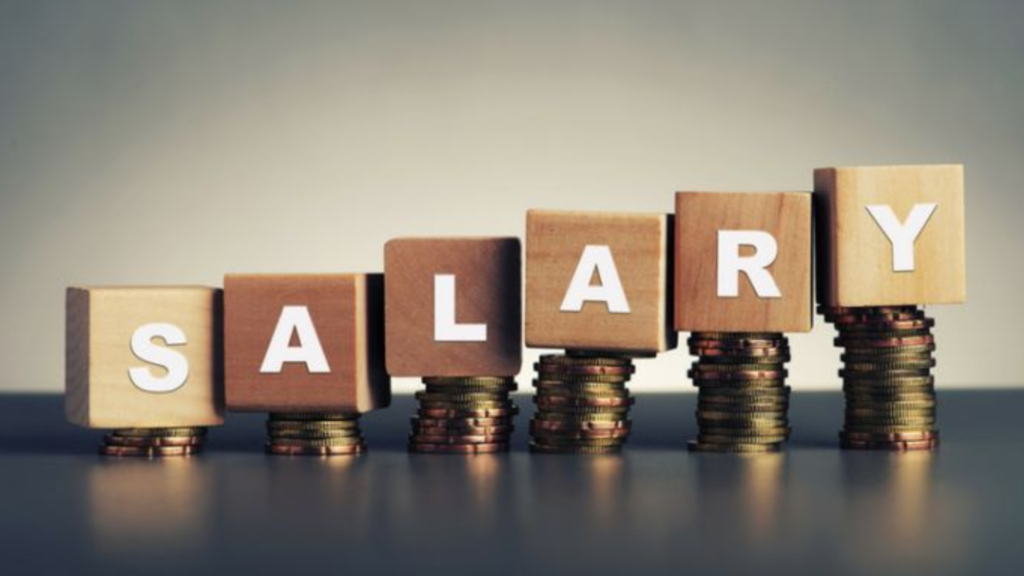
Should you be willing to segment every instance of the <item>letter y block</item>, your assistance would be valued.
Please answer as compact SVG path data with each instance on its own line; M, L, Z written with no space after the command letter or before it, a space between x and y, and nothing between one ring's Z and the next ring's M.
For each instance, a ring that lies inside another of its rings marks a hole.
M819 303L831 307L853 307L963 303L966 297L965 233L963 169L961 165L900 166L824 168L814 172L818 233Z

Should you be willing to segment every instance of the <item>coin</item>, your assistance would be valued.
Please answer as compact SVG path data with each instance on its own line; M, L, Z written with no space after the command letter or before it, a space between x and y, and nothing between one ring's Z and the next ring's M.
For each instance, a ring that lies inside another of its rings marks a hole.
M445 444L421 442L417 441L409 443L409 450L413 452L440 453L476 454L502 452L508 450L509 446L507 443L488 443L466 444Z
M889 450L896 451L930 450L938 447L939 443L938 438L933 439L898 441L871 441L851 440L847 439L841 440L841 447L845 449Z
M501 377L473 376L471 377L426 377L421 380L427 385L449 386L447 385L460 386L515 386L515 379L512 377Z
M577 445L555 446L534 443L530 443L530 452L545 454L565 454L588 455L613 455L621 452L621 445L593 446Z
M284 445L268 443L266 446L266 451L271 454L277 455L298 456L320 456L343 455L357 455L366 452L367 448L364 444L343 445L335 446L306 446Z
M100 447L100 453L109 456L155 457L176 456L186 456L200 452L202 448L202 444L196 445L164 446L133 446L113 445L105 444Z
M778 452L781 447L777 444L732 443L734 444L716 443L708 443L690 440L688 444L689 450L694 452L715 453L767 453Z
M142 437L170 437L201 436L207 434L207 429L203 427L170 427L168 428L128 428L116 429L112 431L111 435L121 437L125 436Z
M131 446L144 447L167 446L191 446L202 445L206 439L202 436L162 436L140 437L108 435L103 438L107 446Z

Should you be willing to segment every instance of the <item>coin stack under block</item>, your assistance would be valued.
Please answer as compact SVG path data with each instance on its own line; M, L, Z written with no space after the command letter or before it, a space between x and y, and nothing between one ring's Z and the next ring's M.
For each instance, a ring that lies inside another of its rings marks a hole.
M936 347L931 330L935 322L916 306L854 308L824 307L820 310L840 333L834 344L843 348L841 377L846 400L845 423L840 438L842 447L849 449L901 450L926 450L938 447L939 433L936 427L936 400L932 370L936 363L932 355Z
M788 340L782 333L704 333L693 333L688 342L691 354L699 357L688 374L698 388L698 405L696 413L699 430L698 439L689 442L690 450L699 452L752 453L778 451L789 436L788 405L790 388L784 383L788 374L784 364L790 360Z
M605 353L567 351L564 355L543 355L535 366L538 374L534 384L537 393L533 398L538 408L530 424L531 436L531 451L541 453L595 454L617 453L628 439L631 423L628 417L630 408L634 401L626 385L635 370L631 357Z
M207 427L174 427L172 428L139 428L117 429L104 437L100 450L101 454L109 456L162 457L171 456L186 456L201 452L206 440Z
M510 397L510 393L518 389L514 378L508 377L432 377L422 378L427 390L415 393L420 406L416 416L411 419L412 431L409 440L410 452L467 454L490 453L508 451L511 434L514 429L513 422L518 409Z
M359 426L360 415L344 413L314 413L270 413L267 423L268 439L266 450L268 454L295 456L317 456L356 455L365 452L367 448Z

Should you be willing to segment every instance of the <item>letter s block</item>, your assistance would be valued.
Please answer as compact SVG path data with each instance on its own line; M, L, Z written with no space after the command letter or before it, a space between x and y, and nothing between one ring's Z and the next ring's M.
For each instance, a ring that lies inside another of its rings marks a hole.
M530 210L527 215L526 262L526 344L531 347L634 353L648 356L677 346L677 334L671 327L670 298L670 216L662 214L572 212Z
M384 369L383 302L383 277L379 274L319 274L297 275L230 274L225 276L225 391L228 410L271 412L315 411L359 414L390 405L390 380Z
M966 297L965 236L963 170L962 165L922 165L910 166L825 168L814 171L818 235L819 303L845 307L955 303L965 302Z
M516 376L520 371L522 359L521 243L518 238L403 238L389 241L385 247L387 369L392 376L416 377L431 376Z
M676 194L675 269L675 327L682 332L809 332L812 327L812 197L806 192L754 193L681 192Z
M220 289L199 287L71 287L66 292L66 416L71 423L88 428L215 426L223 424L221 304L222 296Z

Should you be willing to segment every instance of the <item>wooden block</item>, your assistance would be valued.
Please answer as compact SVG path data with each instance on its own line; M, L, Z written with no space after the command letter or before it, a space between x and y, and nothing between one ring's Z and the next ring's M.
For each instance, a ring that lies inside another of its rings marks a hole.
M527 215L526 266L526 342L529 347L558 348L650 354L675 348L678 336L671 326L670 285L670 216L663 214L568 212L530 210Z
M809 332L812 326L812 196L806 192L753 193L680 192L676 194L675 269L675 328L680 331L773 332Z
M387 369L392 376L514 376L519 373L522 361L521 244L518 238L409 238L390 240L385 247Z
M199 287L72 287L67 290L66 307L66 416L71 423L88 428L215 426L223 424L221 309L222 295L219 289Z
M963 169L962 165L924 165L912 166L825 168L814 171L818 235L819 301L826 305L843 307L959 303L966 300L965 231Z
M260 275L231 274L225 277L225 385L227 405L229 410L272 412L317 411L363 413L390 404L390 380L383 367L383 276L378 274Z

